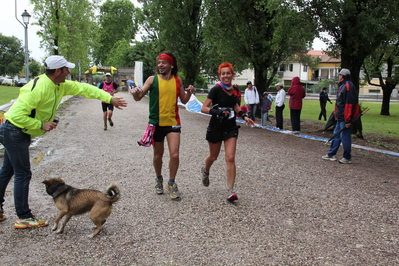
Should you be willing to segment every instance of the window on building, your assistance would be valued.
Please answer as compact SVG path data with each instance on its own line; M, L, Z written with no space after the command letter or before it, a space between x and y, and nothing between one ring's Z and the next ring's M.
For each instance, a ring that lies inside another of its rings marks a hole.
M303 72L308 72L308 66L304 65L303 70Z
M283 65L280 65L279 71L285 71L285 64L281 64Z
M290 72L293 72L293 64L289 64L289 68Z

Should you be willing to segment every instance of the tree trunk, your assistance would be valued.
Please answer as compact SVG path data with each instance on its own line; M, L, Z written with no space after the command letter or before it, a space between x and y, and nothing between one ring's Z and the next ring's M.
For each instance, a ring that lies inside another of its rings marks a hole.
M383 93L383 98L382 102L380 115L384 115L389 116L390 114L390 97L392 93L393 89L394 88L388 88L388 86L384 86L382 87Z
M266 90L266 86L267 80L265 75L263 75L263 74L265 70L259 67L255 67L254 71L255 79L255 84L254 84L257 88L259 94L259 98L260 100L263 94ZM258 104L258 107L256 111L256 117L260 117L260 114L261 112Z

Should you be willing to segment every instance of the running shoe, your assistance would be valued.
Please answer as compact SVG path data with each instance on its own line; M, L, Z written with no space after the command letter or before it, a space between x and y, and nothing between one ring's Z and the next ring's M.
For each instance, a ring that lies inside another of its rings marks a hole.
M336 159L337 161L336 156L332 156L326 155L321 157L323 158L321 159L327 160L336 161Z
M107 125L105 123L104 127L104 131L108 130L107 129Z
M155 193L158 194L162 194L164 193L163 184L163 178L155 178L155 184L156 182L155 189Z
M169 191L171 199L174 200L179 200L181 199L180 195L180 191L179 193L177 185L175 182L168 182L167 186L166 187L167 190Z
M112 128L114 125L114 124L111 118L108 118L109 123Z
M208 187L210 183L209 178L209 173L206 173L205 171L205 167L202 167L201 170L201 174L202 182L205 187Z
M0 207L0 222L5 220L6 219L6 215L5 217L3 209L4 208Z
M21 219L17 217L16 220L16 222L14 224L14 228L19 229L23 229L30 228L47 226L48 225L48 221L46 220L41 220L34 217L23 219Z
M345 158L341 158L343 159L339 160L339 163L344 164L351 164L352 162L352 161Z
M229 201L233 201L238 200L238 196L237 195L233 190L229 190L228 193L229 193L229 197L226 199Z

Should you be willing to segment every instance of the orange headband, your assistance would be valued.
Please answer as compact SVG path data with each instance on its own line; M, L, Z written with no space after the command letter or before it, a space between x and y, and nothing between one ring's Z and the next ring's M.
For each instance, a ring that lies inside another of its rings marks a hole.
M158 59L161 60L167 61L170 65L174 66L174 61L172 57L165 53L163 53L159 55Z

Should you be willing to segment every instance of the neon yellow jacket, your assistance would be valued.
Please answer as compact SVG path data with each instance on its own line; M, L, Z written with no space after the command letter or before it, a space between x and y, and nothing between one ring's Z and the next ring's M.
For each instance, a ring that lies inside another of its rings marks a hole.
M32 89L34 83L34 79L20 89L19 97L17 99L5 114L5 118L14 125L22 129L24 133L28 134L34 137L43 135L46 131L42 130L43 123L49 121L53 121L59 104L63 96L70 95L81 95L90 99L96 99L110 103L112 96L108 93L94 86L89 84L66 80L65 82L58 85L54 84L52 80L45 74L40 75L33 90ZM29 116L34 108L35 110L35 114L34 118Z

